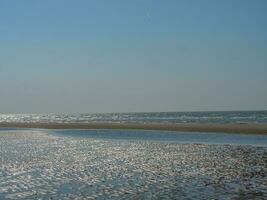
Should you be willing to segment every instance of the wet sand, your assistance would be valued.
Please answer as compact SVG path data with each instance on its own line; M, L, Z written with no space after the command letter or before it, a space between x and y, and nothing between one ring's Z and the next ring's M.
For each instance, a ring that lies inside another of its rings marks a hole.
M0 123L0 128L30 128L53 129L123 129L146 130L157 130L174 131L197 132L206 132L229 133L235 133L258 134L267 134L267 124L134 124L104 123Z
M70 137L58 136L48 133L54 131L38 130L8 130L0 132L0 199L111 199L242 199L267 199L266 181L267 149L263 147L232 145L192 144L181 144L146 141L99 140L85 137Z

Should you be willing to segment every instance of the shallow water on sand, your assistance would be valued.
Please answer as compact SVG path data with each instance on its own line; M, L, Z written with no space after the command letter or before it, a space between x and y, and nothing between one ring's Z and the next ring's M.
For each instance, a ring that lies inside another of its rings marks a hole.
M262 146L267 147L267 135L245 134L211 133L189 132L160 131L126 130L54 130L49 133L61 136L76 137L83 137L96 139L111 140L135 140L156 141L178 143L191 143L214 144L226 144L245 145Z
M153 139L149 140L147 135L142 139L138 134L148 134L153 135L153 132L130 132L129 139L121 138L123 132L91 131L79 131L75 133L71 131L58 131L54 132L42 130L2 130L0 134L0 199L231 199L267 199L267 189L266 172L267 166L267 148L263 146L244 145L214 144L203 143L196 145L194 140L189 143L169 142L175 139L162 141L154 139L164 137L159 134L175 134L171 133L156 132ZM132 138L134 133L138 135L138 139ZM111 139L106 136L110 134Z

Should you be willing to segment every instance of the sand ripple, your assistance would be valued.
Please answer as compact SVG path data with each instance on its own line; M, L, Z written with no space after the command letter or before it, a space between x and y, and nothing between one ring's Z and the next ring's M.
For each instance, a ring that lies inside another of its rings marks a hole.
M88 138L60 137L49 135L41 131L1 131L0 136L0 199L214 199L267 199L267 148L247 146L215 145L199 144L183 144L140 141L97 140Z

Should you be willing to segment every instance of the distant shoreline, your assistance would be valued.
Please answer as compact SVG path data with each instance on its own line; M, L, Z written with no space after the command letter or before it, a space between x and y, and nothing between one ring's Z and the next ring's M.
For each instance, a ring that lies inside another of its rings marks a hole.
M196 132L207 132L228 133L233 133L256 134L262 134L267 135L267 124L202 124L198 123L176 124L149 124L119 123L0 123L0 128L29 128L52 129L120 129L125 130L129 129L136 130L152 130L173 131Z

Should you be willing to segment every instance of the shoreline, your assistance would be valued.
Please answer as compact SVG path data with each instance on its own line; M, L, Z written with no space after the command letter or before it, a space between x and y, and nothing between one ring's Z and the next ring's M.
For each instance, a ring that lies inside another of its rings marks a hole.
M199 124L195 123L187 124L143 124L129 123L125 124L111 123L0 123L0 128L29 128L52 129L105 129L138 130L148 130L171 131L195 132L205 132L228 133L234 133L255 134L260 134L267 135L267 124Z

